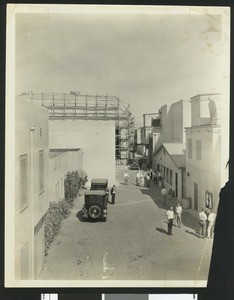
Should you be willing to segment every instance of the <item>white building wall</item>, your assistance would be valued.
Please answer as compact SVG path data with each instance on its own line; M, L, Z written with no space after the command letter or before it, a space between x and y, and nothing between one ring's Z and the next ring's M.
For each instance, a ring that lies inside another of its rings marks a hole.
M15 118L15 190L15 198L12 200L15 201L15 279L21 279L21 270L25 273L28 271L29 278L33 278L40 269L43 259L43 254L42 247L44 250L44 241L38 238L37 231L33 232L40 222L42 223L41 230L43 230L43 217L48 208L48 167L49 163L48 148L48 110L26 101L20 99L16 99L15 107L16 111ZM20 155L27 155L27 191L28 203L23 207L20 206L20 184L21 180L20 167ZM39 151L44 150L44 187L43 191L39 192ZM35 240L40 243L40 247L35 248Z
M187 129L187 142L188 144L188 139L192 139L192 159L188 158L188 150L186 155L186 196L192 199L192 206L194 209L194 183L198 183L198 211L205 206L205 195L206 191L213 193L214 208L217 208L220 190L221 186L220 165L220 128L215 128L213 131L211 127L207 126L206 128L192 129ZM202 159L200 160L196 159L196 141L201 139L202 147ZM188 149L188 145L185 147Z
M75 151L68 151L57 156L53 158L50 158L49 163L50 175L49 196L49 200L50 202L54 201L58 201L64 199L64 180L68 172L77 171L75 170L83 169L83 152L82 150L79 150Z
M83 152L83 169L87 173L89 181L88 184L92 178L107 178L111 186L115 181L115 121L84 121L80 120L78 121L70 120L62 121L64 120L49 121L50 145L50 149L73 148L82 148Z
M184 128L190 126L191 124L191 112L190 105L189 101L181 100L176 102L169 106L165 105L161 107L162 127L162 140L161 138L162 143L165 142L171 142L184 143L185 141L185 132Z
M156 169L157 164L159 164L162 169L162 175L164 178L164 184L167 190L172 189L174 192L176 189L176 182L175 175L177 172L178 176L178 192L177 199L180 200L182 199L182 170L177 167L163 146L162 149L155 155L154 160L154 168ZM169 184L171 183L165 181L165 177L166 177L163 171L163 168L164 166L169 169L172 170L172 184Z

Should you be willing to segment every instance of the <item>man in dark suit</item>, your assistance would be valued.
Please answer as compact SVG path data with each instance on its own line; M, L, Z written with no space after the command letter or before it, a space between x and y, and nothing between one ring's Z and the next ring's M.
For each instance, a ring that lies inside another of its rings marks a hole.
M116 188L114 184L111 189L112 203L113 204L115 204L115 200Z

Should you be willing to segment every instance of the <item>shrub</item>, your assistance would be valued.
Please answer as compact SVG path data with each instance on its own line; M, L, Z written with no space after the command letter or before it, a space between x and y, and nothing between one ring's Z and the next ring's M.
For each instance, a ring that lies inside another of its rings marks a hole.
M60 230L61 222L69 216L74 199L76 198L79 192L80 187L85 185L88 180L86 172L82 170L68 172L64 181L65 197L62 201L56 202L50 202L48 211L45 218L45 256L49 255L48 254L49 248L51 244L54 240L56 235Z
M66 176L64 185L65 187L65 197L69 203L72 203L73 201L77 196L82 185L83 187L88 180L86 172L82 171L84 170L79 170L77 171L68 172Z
M63 219L67 218L70 212L71 207L69 203L64 199L64 200L57 202L50 202L48 211L45 218L45 256L49 255L48 254L48 251L51 244L53 242L56 235L59 231L60 229L61 223Z

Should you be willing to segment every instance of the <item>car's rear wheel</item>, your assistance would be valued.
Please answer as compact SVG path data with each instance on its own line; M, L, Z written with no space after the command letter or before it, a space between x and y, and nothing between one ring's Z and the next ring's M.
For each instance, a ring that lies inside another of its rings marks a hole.
M101 209L100 207L96 205L92 205L88 210L89 214L90 217L94 219L96 219L100 217L101 213Z

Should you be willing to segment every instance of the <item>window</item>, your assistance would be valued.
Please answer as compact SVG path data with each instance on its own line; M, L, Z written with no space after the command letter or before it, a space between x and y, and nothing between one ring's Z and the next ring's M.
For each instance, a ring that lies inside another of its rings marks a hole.
M40 151L39 152L39 194L41 194L44 190L44 151L42 150Z
M20 157L20 210L22 211L28 204L28 159L27 155L23 155L21 156Z
M201 142L202 141L198 140L196 142L196 159L201 160Z
M188 158L192 158L192 139L188 139Z
M172 185L172 170L169 170L169 184Z
M167 171L166 176L166 180L168 183L169 179L169 170L170 169L166 168Z

